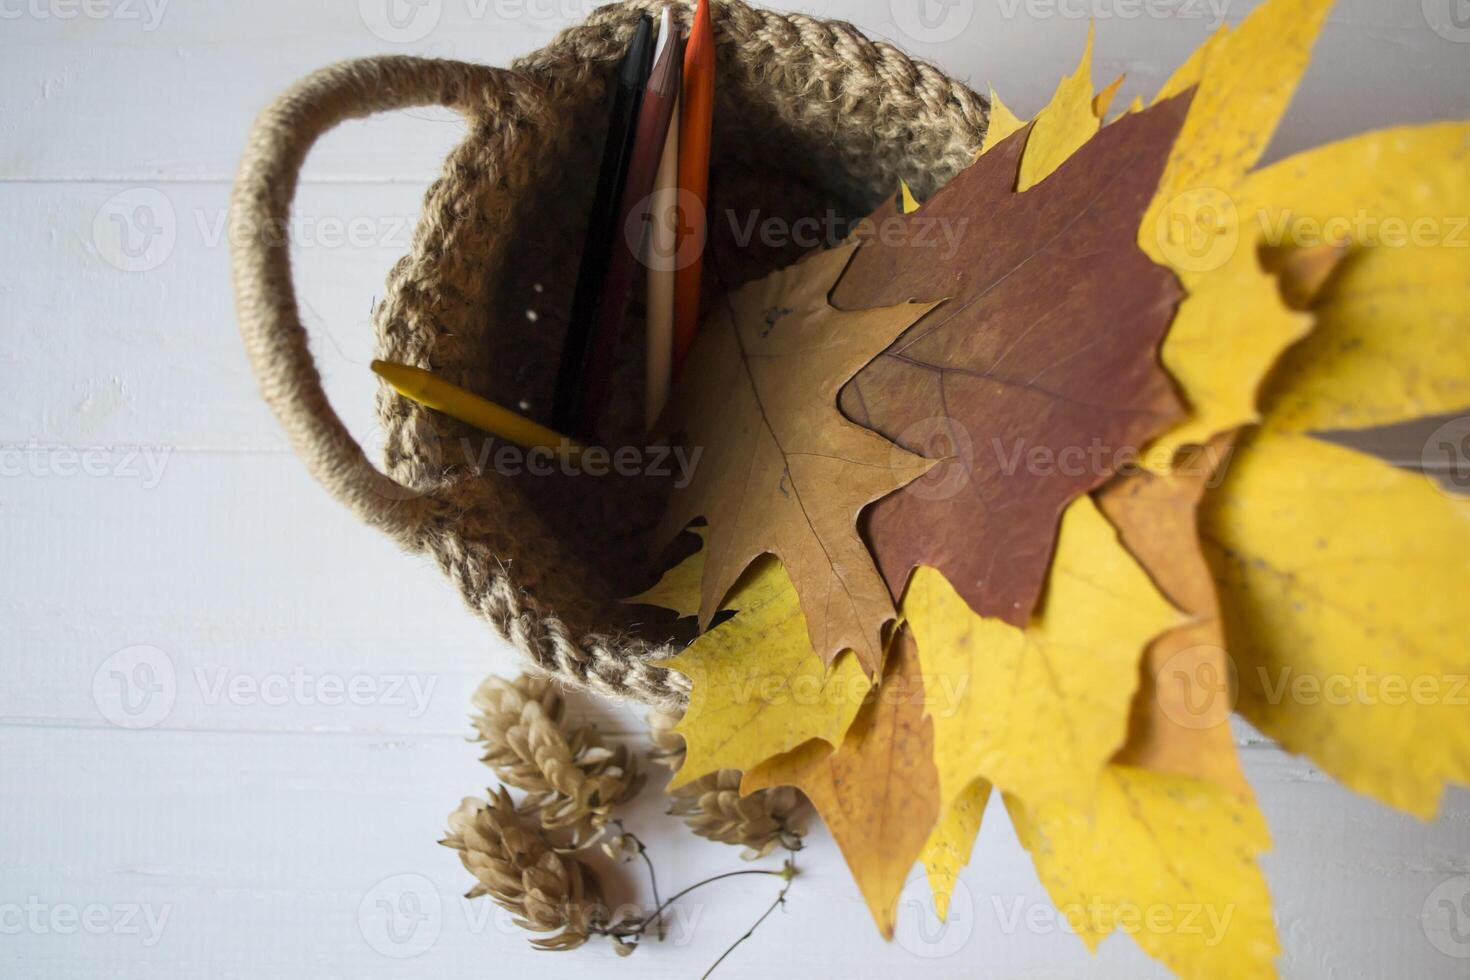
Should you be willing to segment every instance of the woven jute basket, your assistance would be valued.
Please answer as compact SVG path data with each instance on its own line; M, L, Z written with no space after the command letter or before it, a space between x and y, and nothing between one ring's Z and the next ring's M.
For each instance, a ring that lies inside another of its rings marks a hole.
M337 64L301 80L258 116L234 188L231 212L234 274L240 328L260 389L310 471L339 501L408 550L432 556L471 608L542 671L606 695L675 709L687 699L685 679L650 662L673 655L680 635L671 623L617 600L647 586L661 553L650 534L670 484L654 476L535 475L476 463L488 459L483 434L383 389L376 403L386 443L382 471L374 466L327 402L295 301L288 246L265 229L286 228L301 164L317 137L344 120L416 106L445 105L464 115L469 131L427 193L410 252L393 268L373 316L377 357L422 367L500 403L544 419L568 316L605 126L599 123L609 82L640 14L658 15L665 0L631 0L606 6L508 69L408 57L379 57ZM709 242L705 296L793 261L792 247L759 235L736 248L730 239L753 219L852 221L865 215L904 179L922 196L969 165L986 127L989 106L966 86L843 23L768 12L731 0L713 4L718 56ZM641 309L633 309L609 428L641 447ZM686 28L692 10L680 4L676 14Z

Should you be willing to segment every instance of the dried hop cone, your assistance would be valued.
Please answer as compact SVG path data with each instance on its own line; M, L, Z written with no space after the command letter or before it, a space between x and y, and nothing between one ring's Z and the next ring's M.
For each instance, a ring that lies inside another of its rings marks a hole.
M649 755L652 760L672 771L678 769L684 760L685 748L683 737L673 730L680 720L680 716L669 712L655 711L649 714L647 718L652 746Z
M642 784L635 765L625 746L609 750L589 727L567 728L564 723L564 704L549 680L524 674L515 680L489 677L475 694L474 702L481 714L474 720L481 741L487 746L484 760L504 783L527 792L526 807L538 809L542 826L548 829L581 828L599 830L608 822L614 807L631 798Z
M450 834L442 843L459 851L463 864L478 881L466 897L488 896L513 914L517 925L531 932L556 934L531 940L532 944L546 950L570 950L583 945L591 935L600 934L606 925L606 910L592 873L574 857L557 851L538 829L524 827L506 790L500 787L490 795L489 802L467 797L449 817Z
M741 774L734 770L719 770L669 792L673 803L669 813L679 816L697 835L720 842L744 847L743 858L752 859L764 856L779 845L795 851L802 846L802 832L795 822L802 802L800 795L793 787L779 787L758 791L742 798L739 792ZM661 764L675 770L682 764L684 756L683 739L673 730L679 717L656 711L648 718L653 746L650 755Z
M670 813L681 817L697 835L727 844L744 846L742 856L747 859L761 858L779 845L794 850L801 848L801 832L791 822L801 802L797 791L789 786L762 790L741 798L739 791L741 774L734 770L721 770L705 776L673 792Z

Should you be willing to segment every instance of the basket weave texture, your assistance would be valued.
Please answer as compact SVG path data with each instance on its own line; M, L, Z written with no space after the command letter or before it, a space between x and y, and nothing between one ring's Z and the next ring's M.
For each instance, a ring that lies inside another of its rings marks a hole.
M235 286L241 332L262 392L313 475L361 518L438 564L474 611L541 670L607 696L677 709L687 698L685 678L651 663L674 655L681 634L671 622L616 601L647 586L658 551L650 533L670 486L656 476L537 476L496 466L487 436L383 389L376 405L386 438L384 470L376 469L334 413L321 388L296 305L287 248L273 235L251 235L250 229L285 228L301 164L315 139L342 120L433 103L454 108L465 117L469 131L428 191L410 253L395 265L373 317L378 357L419 366L533 416L544 417L559 357L603 135L599 120L607 85L640 14L658 15L664 0L628 0L599 8L583 23L506 69L408 57L371 58L334 65L301 80L264 111L254 125L237 180L231 210ZM823 227L863 216L904 179L923 197L969 164L985 130L989 106L966 86L843 23L775 13L729 0L713 4L718 61L706 304L716 292L794 260L800 249L783 241L739 240L753 220L817 218ZM629 446L640 446L641 310L633 309L609 429ZM681 4L676 15L685 26L693 10Z

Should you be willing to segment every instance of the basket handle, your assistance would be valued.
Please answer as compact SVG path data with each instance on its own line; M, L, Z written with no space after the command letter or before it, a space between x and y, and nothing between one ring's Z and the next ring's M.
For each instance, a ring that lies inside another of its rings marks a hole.
M484 107L504 83L502 70L480 65L403 56L385 56L342 62L304 77L259 114L251 131L231 198L230 222L233 274L239 327L259 388L312 476L361 519L411 547L431 505L426 499L377 470L343 424L326 398L299 314L285 234L302 163L318 137L341 122L381 112L437 104L469 112L472 107Z

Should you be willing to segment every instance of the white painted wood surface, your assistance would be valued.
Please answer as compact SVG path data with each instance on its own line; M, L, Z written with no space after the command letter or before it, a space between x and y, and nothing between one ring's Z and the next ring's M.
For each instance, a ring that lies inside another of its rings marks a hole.
M514 672L514 656L468 617L438 573L359 526L309 482L255 393L234 331L223 220L229 181L251 116L289 81L332 60L393 50L507 63L592 6L589 0L366 0L314 5L281 0L0 0L0 379L0 669L0 975L7 977L274 977L697 976L772 898L774 881L742 877L709 889L667 943L622 962L603 946L568 955L535 954L490 906L458 899L468 883L453 854L435 843L455 802L488 782L465 736L469 694L484 672ZM1277 837L1267 864L1284 944L1283 976L1305 978L1470 976L1470 914L1438 904L1470 881L1470 795L1452 791L1439 821L1425 825L1353 796L1242 730L1248 769ZM830 839L817 832L789 901L721 970L750 976L1133 977L1163 975L1126 937L1109 938L1095 959L1043 912L1051 906L999 810L992 809L948 932L925 931L922 883L906 901L898 943L879 941ZM372 441L367 312L389 266L405 250L422 190L461 128L444 113L422 112L350 125L326 138L310 160L295 225L301 297L330 394L355 433ZM994 80L1018 111L1034 111L1079 51L1089 13L1098 16L1098 80L1128 71L1124 96L1151 90L1207 32L1221 1L929 0L932 29L915 19L913 0L812 0L801 9L850 19L981 86ZM1342 0L1273 155L1385 124L1470 116L1470 25L1464 0ZM739 864L734 851L692 838L646 793L630 822L648 839L669 887ZM634 714L580 702L610 733L637 738ZM1401 436L1384 450L1412 463L1420 444ZM1237 0L1223 10L1235 22L1255 4ZM151 679L152 700L122 682Z

